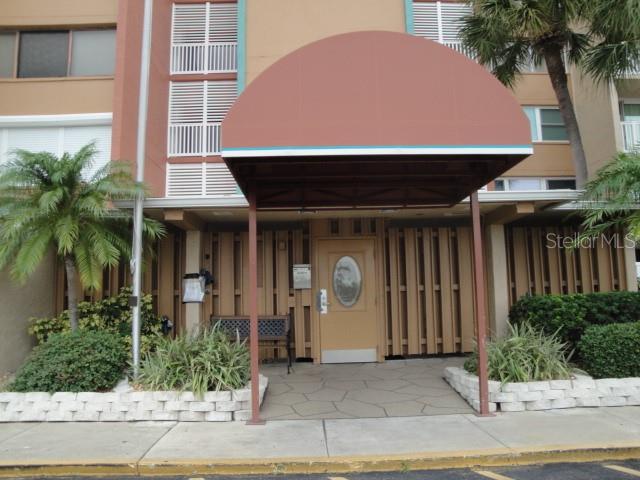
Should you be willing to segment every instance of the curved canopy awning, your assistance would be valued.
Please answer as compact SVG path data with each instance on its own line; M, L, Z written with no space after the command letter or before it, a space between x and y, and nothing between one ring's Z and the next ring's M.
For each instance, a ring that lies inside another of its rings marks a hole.
M529 122L513 95L482 67L452 49L424 39L400 33L373 31L337 35L302 47L278 61L252 82L229 111L222 125L222 156L245 194L252 188L259 208L344 208L441 206L454 204L501 174L532 153Z

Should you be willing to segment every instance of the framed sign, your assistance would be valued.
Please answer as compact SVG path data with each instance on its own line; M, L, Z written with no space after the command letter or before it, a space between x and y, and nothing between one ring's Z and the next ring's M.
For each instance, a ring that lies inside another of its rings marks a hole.
M311 266L308 264L294 264L292 268L293 268L293 289L311 289Z

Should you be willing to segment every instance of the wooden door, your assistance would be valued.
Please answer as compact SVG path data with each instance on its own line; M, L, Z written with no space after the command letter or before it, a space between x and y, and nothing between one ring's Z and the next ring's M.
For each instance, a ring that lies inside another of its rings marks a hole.
M374 255L375 239L371 238L343 239L319 240L318 245L318 284L314 290L326 289L328 304L327 313L319 314L320 332L321 363L377 362L377 336L375 262Z

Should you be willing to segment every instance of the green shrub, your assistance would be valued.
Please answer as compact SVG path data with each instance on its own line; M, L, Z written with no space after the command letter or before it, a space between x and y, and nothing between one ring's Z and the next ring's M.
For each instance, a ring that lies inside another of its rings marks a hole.
M79 330L104 331L120 335L124 340L124 347L127 351L131 351L131 308L129 304L130 288L123 288L117 296L111 297L95 302L80 302L78 306ZM143 295L141 303L141 349L142 355L153 348L161 331L161 320L154 312L152 295ZM35 336L39 344L44 344L52 334L70 331L68 311L64 311L56 317L50 318L34 318L30 319L29 333Z
M122 376L127 364L127 354L121 337L112 333L96 331L77 331L73 333L54 334L44 343L36 347L18 372L10 389L18 392L37 391L47 392L64 391L78 392L83 391L103 391L112 389Z
M591 325L599 325L636 322L640 320L640 292L607 292L602 293L559 295L523 296L512 307L509 314L509 319L512 324L519 324L528 323L534 327L550 334L557 332L562 340L568 343L571 349L576 349L584 330Z
M556 379L566 379L570 377L571 370L568 359L571 355L567 350L567 345L560 340L556 334L548 335L525 323L521 325L511 325L508 335L503 338L487 342L488 371L489 379L504 382L517 382L538 381ZM477 350L465 361L464 368L471 373L478 374L478 359Z
M592 326L586 329L578 345L581 358L581 365L589 374L596 378L611 378L640 377L640 322L626 323Z
M249 353L244 342L233 341L218 329L214 329L204 330L196 335L184 335L171 340L167 338L160 340L155 350L146 354L141 363L139 381L145 389L158 390L189 390L201 397L206 391L235 389L244 387L250 378L249 361Z

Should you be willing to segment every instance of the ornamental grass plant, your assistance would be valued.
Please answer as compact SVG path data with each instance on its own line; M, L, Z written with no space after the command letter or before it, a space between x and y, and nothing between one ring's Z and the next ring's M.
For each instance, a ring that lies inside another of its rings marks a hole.
M513 382L522 382L567 379L571 376L571 368L569 362L571 355L566 344L559 339L557 332L550 335L536 329L527 323L516 325L510 325L508 334L504 337L487 342L488 368L489 379L504 383ZM473 354L464 364L464 368L471 373L478 374L478 356L476 347Z
M147 390L165 390L192 391L201 399L206 391L230 390L244 388L250 379L250 357L245 341L229 338L222 330L215 328L205 329L193 335L182 335L174 339L164 338L159 341L154 351L147 353L141 362L140 373L137 380L140 386Z

